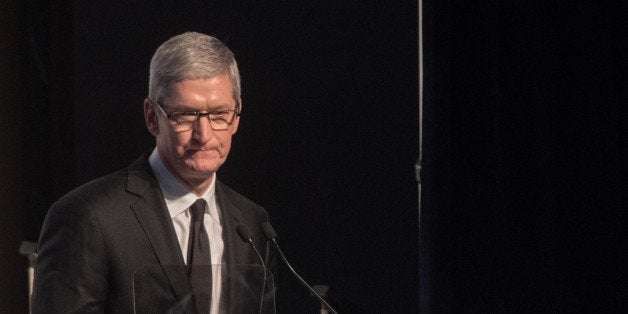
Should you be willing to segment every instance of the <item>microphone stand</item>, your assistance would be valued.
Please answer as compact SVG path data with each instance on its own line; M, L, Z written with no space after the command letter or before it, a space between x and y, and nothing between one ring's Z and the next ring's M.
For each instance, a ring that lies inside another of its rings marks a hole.
M311 294L315 296L321 303L323 305L330 311L334 314L338 314L338 312L323 298L297 273L288 261L279 246L275 238L274 237L270 239L274 244L281 258L285 264L290 270L291 272L305 288L309 290ZM321 314L323 311L321 308Z

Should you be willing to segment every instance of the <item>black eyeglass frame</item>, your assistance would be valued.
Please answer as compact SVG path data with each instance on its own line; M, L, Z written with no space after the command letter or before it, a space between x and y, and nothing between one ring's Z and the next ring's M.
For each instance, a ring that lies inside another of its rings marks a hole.
M205 113L198 111L175 111L167 113L163 107L160 103L156 101L152 101L163 115L176 124L172 126L176 126L181 127L181 123L176 119L176 116L195 116L196 118L192 124L191 124L189 129L181 130L181 132L192 130L195 124L199 121L200 117L205 117L209 120L211 129L217 131L221 131L226 130L232 125L235 118L240 116L240 111L237 109L228 109L220 110L213 112L205 112ZM235 113L229 119L225 119L227 123L227 126L223 128L217 128L215 125L215 121L209 115L223 114L227 113Z

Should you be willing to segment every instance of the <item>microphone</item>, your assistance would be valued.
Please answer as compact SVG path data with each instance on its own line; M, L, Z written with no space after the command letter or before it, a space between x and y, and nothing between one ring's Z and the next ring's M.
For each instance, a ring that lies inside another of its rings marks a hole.
M266 266L262 257L255 245L252 238L253 238L251 231L249 230L247 226L241 224L236 227L237 231L242 240L250 245L256 254L258 258L264 269L265 271L266 267Z
M272 226L269 222L264 222L260 225L267 239L268 240L272 241L285 265L288 267L291 272L299 281L302 285L334 314L338 314L338 312L308 284L294 269L290 264L281 250L276 240L277 236L276 232Z
M253 237L251 232L247 226L241 224L236 226L237 232L243 241L249 243L249 244L256 254L263 268L264 272L264 276L262 285L261 300L260 298L259 313L261 314L263 310L263 304L266 286L267 272L266 265L260 253L256 247L253 241Z

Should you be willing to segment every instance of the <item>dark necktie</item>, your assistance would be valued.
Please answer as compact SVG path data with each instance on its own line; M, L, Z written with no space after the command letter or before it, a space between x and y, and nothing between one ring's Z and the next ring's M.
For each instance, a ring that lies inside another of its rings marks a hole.
M196 305L197 313L202 314L206 314L210 313L212 284L212 272L209 239L203 223L203 219L206 203L204 199L198 199L190 208L192 219L188 252L188 269L194 298Z

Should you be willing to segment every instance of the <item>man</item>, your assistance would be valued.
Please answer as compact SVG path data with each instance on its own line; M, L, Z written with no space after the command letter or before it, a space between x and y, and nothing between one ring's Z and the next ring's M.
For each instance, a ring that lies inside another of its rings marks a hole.
M90 313L95 312L118 313L241 313L253 311L246 306L259 307L266 272L253 249L239 237L236 229L246 225L267 265L271 256L259 225L269 219L264 209L222 184L216 177L216 172L225 161L230 150L232 137L238 129L242 107L238 67L231 51L216 38L198 33L185 33L168 40L157 49L150 63L149 96L144 101L144 115L147 128L156 138L156 146L152 153L144 155L127 168L93 181L69 193L54 204L47 214L40 237L32 303L34 313ZM272 302L266 301L265 308L272 308Z

